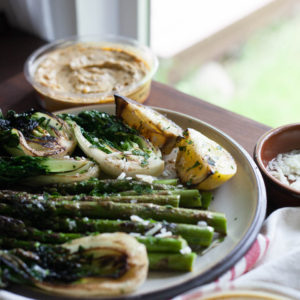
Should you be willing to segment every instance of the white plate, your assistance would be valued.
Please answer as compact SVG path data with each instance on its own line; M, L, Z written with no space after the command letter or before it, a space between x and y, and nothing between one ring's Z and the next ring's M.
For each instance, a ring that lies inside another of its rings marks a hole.
M187 273L166 273L150 272L147 281L132 295L125 297L127 299L167 299L195 287L211 281L217 278L234 265L247 251L255 240L263 222L266 210L266 195L264 183L259 170L250 156L241 146L226 134L210 125L190 116L164 109L158 108L154 108L158 111L164 114L183 128L193 128L201 132L221 145L231 153L237 164L237 174L228 182L223 185L214 192L214 200L209 210L212 210L225 213L228 221L228 234L223 242L208 251L203 256L198 256L195 265L194 271ZM77 113L83 110L89 110L94 109L114 114L115 106L110 104L67 109L58 113ZM46 300L45 296L38 293L33 294L27 290L26 295Z

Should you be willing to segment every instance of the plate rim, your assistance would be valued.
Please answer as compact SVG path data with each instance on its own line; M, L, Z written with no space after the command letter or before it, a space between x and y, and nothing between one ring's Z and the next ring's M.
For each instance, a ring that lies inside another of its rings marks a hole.
M202 285L209 283L219 277L227 271L245 255L255 241L265 219L266 214L267 202L266 190L263 178L258 168L250 154L235 140L221 130L214 126L193 116L172 110L156 106L148 106L163 113L170 113L199 122L219 133L233 144L242 154L247 160L250 166L256 180L257 190L257 204L253 219L251 224L243 237L235 247L224 258L211 268L202 274L177 285L169 287L153 292L145 293L138 295L128 295L120 297L108 298L100 298L103 300L107 299L122 300L126 299L131 300L153 300L151 299L161 300L173 297L191 290ZM101 104L76 107L56 111L53 113L58 114L64 112L97 109L104 107L114 107L115 103L109 103L107 104Z

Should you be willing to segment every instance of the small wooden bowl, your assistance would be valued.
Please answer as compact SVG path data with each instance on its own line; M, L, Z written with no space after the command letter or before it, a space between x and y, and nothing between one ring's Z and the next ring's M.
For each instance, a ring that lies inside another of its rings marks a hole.
M256 145L254 151L254 159L258 166L264 178L266 184L268 200L269 203L276 208L288 206L300 206L300 192L282 183L271 175L266 169L269 162L279 154L289 152L293 150L300 150L300 123L295 123L286 125L273 129L272 129L261 136Z

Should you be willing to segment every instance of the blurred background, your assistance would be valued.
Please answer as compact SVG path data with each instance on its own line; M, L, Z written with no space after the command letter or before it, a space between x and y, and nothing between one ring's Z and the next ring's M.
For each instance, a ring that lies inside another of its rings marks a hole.
M294 0L172 0L4 0L0 0L0 35L23 33L37 35L41 40L48 41L72 35L107 34L123 35L134 38L151 47L159 58L161 64L154 80L170 85L181 91L217 105L273 127L288 123L300 122L300 0Z

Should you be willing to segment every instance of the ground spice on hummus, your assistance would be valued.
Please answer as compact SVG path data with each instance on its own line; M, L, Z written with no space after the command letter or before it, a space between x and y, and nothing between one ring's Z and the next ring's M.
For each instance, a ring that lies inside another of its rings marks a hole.
M86 43L72 45L64 48L54 50L46 55L42 60L38 66L35 73L35 81L55 92L78 94L90 94L118 92L138 82L146 75L149 70L145 62L132 54L118 49L104 48L99 46Z

